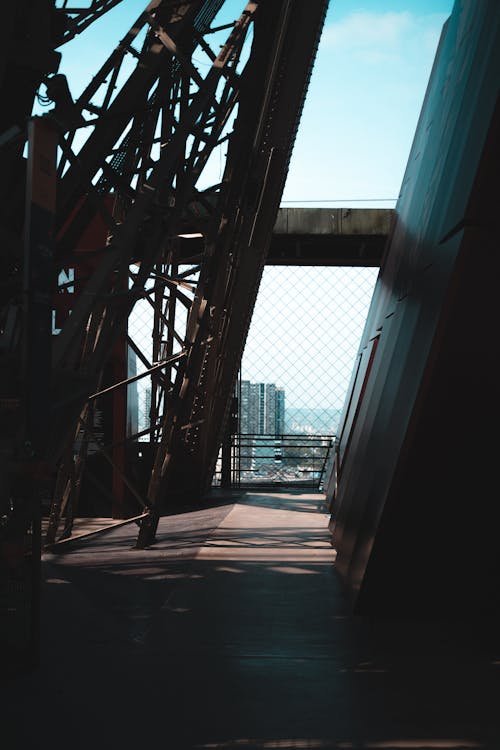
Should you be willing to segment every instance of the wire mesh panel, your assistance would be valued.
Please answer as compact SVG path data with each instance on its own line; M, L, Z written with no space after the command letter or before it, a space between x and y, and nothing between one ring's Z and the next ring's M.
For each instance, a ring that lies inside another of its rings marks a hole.
M128 322L128 333L132 340L137 343L148 362L153 362L152 350L153 346L152 334L153 330L153 311L147 300L140 300L136 305ZM137 383L130 385L128 395L130 400L130 390L135 390L137 432L143 432L150 427L150 415L152 387L150 378L141 378ZM129 376L143 374L148 368L129 345ZM142 434L140 440L149 440L148 434Z
M239 385L239 423L233 458L233 474L237 483L276 481L277 476L289 483L302 482L306 475L320 486L324 480L327 455L337 432L347 390L378 272L376 267L268 266L264 272L242 360ZM264 443L272 454L277 438L281 454L279 460L258 458ZM301 435L300 456L284 461L286 449L293 452L297 437ZM322 456L321 471L307 465L316 458L316 453Z

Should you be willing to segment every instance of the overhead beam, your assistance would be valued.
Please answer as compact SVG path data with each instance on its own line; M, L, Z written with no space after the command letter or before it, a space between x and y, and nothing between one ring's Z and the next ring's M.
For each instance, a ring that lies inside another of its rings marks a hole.
M349 208L279 208L266 265L279 265L380 266L381 260L394 215L393 209Z

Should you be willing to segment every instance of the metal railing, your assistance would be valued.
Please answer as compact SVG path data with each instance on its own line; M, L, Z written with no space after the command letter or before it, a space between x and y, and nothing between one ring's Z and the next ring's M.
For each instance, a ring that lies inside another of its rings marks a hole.
M238 434L231 437L230 465L231 486L236 487L263 486L293 486L322 489L333 454L334 435L315 435L291 434L273 435L251 434ZM222 484L223 469L222 457L217 464L213 485L217 486Z

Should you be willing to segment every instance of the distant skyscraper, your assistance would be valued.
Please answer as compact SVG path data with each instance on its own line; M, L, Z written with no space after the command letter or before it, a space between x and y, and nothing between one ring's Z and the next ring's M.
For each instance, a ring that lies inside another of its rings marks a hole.
M277 388L275 384L263 383L253 383L244 379L241 383L240 398L240 433L245 434L275 435L284 433L285 413L285 392L283 388Z
M259 406L258 385L248 381L241 381L240 400L240 432L244 434L259 434Z
M263 434L269 434L271 435L276 434L276 388L275 384L260 384L264 395L261 423L264 427Z
M285 389L277 386L275 395L276 407L276 427L275 434L281 435L285 433Z

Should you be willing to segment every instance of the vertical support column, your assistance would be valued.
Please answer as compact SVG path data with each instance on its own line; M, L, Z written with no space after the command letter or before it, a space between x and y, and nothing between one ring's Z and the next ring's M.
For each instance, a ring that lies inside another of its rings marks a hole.
M221 448L221 488L229 488L233 486L234 482L233 449L234 436L238 430L238 417L239 401L236 395L231 400L229 417L225 434Z
M227 430L221 448L221 487L226 489L231 487L231 462L232 444L230 432Z
M127 405L127 386L115 390L111 397L112 407L112 428L111 433L113 446L112 451L112 494L113 498L112 511L112 519L122 519L127 517L126 496L126 487L123 477L126 470ZM115 345L113 361L112 376L113 382L119 382L128 378L127 355L127 343L125 335L118 339Z
M17 468L14 474L12 503L17 520L17 541L22 547L22 558L13 573L21 585L19 592L24 600L21 606L23 624L19 622L25 634L24 654L20 654L20 661L30 668L36 667L39 659L41 547L41 508L43 496L49 492L50 469L45 462L45 448L50 420L52 317L52 304L55 283L53 257L53 229L56 206L56 161L58 133L53 123L43 118L33 118L28 124L28 155L24 241L25 245L24 258L23 307L24 317L22 364L22 406L23 418L21 436L18 447Z
M30 456L42 459L50 415L50 403L48 397L51 381L52 308L55 283L53 259L53 228L56 205L56 155L58 135L54 125L48 120L33 117L28 126L28 162L25 227L24 288L24 334L23 375L25 390L25 448Z

